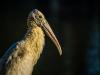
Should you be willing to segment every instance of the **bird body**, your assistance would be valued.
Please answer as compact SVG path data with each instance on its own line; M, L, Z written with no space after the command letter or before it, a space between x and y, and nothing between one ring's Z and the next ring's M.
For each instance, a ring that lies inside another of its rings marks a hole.
M8 57L6 56L5 55L9 55L9 53L6 53L3 57L3 59L4 59L8 60L6 62L4 61L5 62L4 66L2 65L2 69L4 67L4 68L3 71L5 68L5 75L31 75L32 71L33 71L33 67L36 63L39 58L40 55L43 49L44 41L44 34L41 28L40 27L36 27L32 29L33 30L28 31L24 39L16 43L16 46L13 50L12 48L13 52Z
M43 14L39 11L35 9L33 13L33 11L29 14L27 22L28 28L27 32L23 39L17 42L12 46L11 46L1 59L0 62L0 75L31 75L35 64L36 64L40 56L40 55L42 52L45 42L45 38L44 38L45 36L43 31L40 25L42 22L43 21L47 23L45 19L44 18ZM52 39L54 42L57 41L57 45L55 42L56 46L61 49L59 44L57 40L54 35L55 34L51 35L53 34L49 34L50 38L52 38ZM40 15L42 16L44 20L41 20L41 23L39 19L34 18L34 14L36 16ZM47 35L49 33L51 32L47 31ZM53 40L54 37L55 39ZM53 35L53 38L52 37Z

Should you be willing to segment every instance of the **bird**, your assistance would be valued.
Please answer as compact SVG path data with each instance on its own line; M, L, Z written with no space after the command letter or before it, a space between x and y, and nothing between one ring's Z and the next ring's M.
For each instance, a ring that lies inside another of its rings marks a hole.
M15 43L10 47L9 48L1 58L0 61L0 75L32 75L32 71L34 70L34 66L35 66L43 51L43 49L45 45L45 34L47 34L53 42L57 48L60 55L62 55L62 51L61 46L58 41L54 33L45 17L42 12L37 9L33 9L29 14L27 20L27 31L22 39L18 41Z

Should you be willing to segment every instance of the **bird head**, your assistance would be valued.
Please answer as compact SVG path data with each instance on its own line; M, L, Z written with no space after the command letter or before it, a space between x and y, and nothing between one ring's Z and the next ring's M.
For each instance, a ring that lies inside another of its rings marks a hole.
M31 27L35 26L33 27L37 26L41 27L46 33L50 38L56 46L61 56L62 54L62 50L60 45L53 31L47 21L44 16L39 10L35 9L32 11L31 11L28 17L28 24L29 26L27 27Z

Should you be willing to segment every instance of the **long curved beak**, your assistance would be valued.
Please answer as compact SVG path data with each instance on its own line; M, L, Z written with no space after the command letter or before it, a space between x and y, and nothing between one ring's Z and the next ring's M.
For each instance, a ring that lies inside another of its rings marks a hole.
M62 50L60 45L57 39L52 30L47 21L46 21L44 25L43 26L42 24L43 28L47 34L56 46L58 50L60 55L62 55Z

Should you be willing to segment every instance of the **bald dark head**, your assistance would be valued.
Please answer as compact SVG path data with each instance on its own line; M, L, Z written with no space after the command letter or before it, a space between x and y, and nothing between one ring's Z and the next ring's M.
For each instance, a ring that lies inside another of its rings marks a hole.
M58 49L58 50L61 56L62 52L62 50L60 45L58 41L51 28L44 16L39 10L35 9L31 11L28 17L28 26L32 28L32 27L37 26L38 26L43 29L46 33L51 39Z

